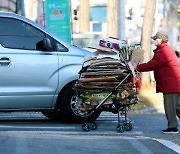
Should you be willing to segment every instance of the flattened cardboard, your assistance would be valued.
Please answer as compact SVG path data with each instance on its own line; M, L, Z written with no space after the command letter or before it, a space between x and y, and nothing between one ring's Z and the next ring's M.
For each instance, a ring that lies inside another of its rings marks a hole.
M134 67L135 68L136 68L138 64L142 62L144 53L144 50L138 49L136 49L132 51L132 57L131 62Z
M109 69L113 69L111 70L116 69L122 69L120 68L124 69L123 68L122 66L113 65L109 65L103 66L105 65L101 66L95 66L97 65L93 66L91 64L90 68L95 69L107 69L105 68Z
M119 81L117 78L113 77L101 77L99 78L80 78L79 81L82 82L93 82L98 81L100 82L103 81L101 82L108 81L110 82Z
M88 72L101 72L108 71L112 71L112 69L106 68L89 68L88 66L87 71ZM129 73L129 70L123 69L113 69L114 72L117 72L121 70L122 72L126 74L127 73Z
M94 43L92 45L91 43L88 47L88 48L100 50L100 52L105 52L110 53L114 54L112 53L116 54L117 54L117 53L113 51L109 48L103 47L98 44Z
M97 49L97 53L101 54L101 59L99 56L95 57L88 57L84 63L82 69L80 73L80 77L74 88L76 90L81 93L95 93L93 94L99 93L106 92L110 93L129 72L132 72L134 76L135 74L134 69L137 64L142 61L144 52L145 51L137 49L132 52L132 53L132 57L126 57L131 55L130 53L125 53L125 50L122 50L122 56L120 61L120 53L119 51L117 55L117 51L102 47L96 44L90 48ZM135 90L135 85L129 82L130 83L125 83L121 84L121 86L117 88L117 91L119 95L117 98L120 104L125 107L133 104L137 103L137 94ZM95 106L99 104L99 98L92 98L90 99L89 99L85 102L83 102L82 110L86 111L88 110L92 110ZM123 91L127 91L128 95L123 95L121 97L121 93L123 94ZM116 54L116 58L110 55L114 55L112 53ZM104 53L106 56L102 56ZM129 58L131 58L131 61L129 61Z
M87 57L85 61L84 62L83 67L86 67L91 65L95 63L98 63L106 61L118 61L118 59L115 59L111 57L98 58L96 57Z
M93 66L99 66L106 65L104 66L109 65L121 65L121 62L119 60L115 60L107 61L108 60L105 61L95 62L90 65Z
M101 85L107 85L108 86L113 85L114 86L119 84L119 82L89 82L85 84L92 85L98 85L96 86ZM81 84L80 82L79 84Z
M122 75L123 74L123 70L114 71L112 70L113 71L109 71L97 72L85 72L80 75L85 76L94 76L92 75L97 76L106 76L104 75L108 76L117 75Z

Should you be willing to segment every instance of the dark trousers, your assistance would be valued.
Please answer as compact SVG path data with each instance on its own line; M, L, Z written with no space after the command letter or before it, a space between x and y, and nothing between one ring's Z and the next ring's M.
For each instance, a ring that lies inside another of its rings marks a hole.
M168 123L168 128L176 128L178 127L177 118L177 116L180 120L180 93L169 93L167 94L163 94L164 100L164 107L166 116Z

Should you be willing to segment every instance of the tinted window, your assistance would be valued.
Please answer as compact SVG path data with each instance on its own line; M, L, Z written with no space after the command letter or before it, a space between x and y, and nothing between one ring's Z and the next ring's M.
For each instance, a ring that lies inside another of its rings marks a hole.
M68 52L68 49L61 44L57 42L56 43L56 47L58 52Z
M32 50L36 50L36 44L41 41L45 38L45 34L34 27L26 23L19 20L8 18L0 18L0 42L4 47L9 48L23 49Z

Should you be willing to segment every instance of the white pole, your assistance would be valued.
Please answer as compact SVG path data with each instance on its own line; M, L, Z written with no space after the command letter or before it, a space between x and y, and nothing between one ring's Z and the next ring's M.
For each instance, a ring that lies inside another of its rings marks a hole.
M125 31L125 5L124 0L118 0L119 6L118 13L119 17L118 24L118 35L121 40L126 40Z

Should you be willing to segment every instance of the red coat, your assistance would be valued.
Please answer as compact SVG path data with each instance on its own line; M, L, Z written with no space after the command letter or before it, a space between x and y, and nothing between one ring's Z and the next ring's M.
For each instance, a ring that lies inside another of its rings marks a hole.
M178 64L178 60L176 55L173 49L166 43L163 43L157 46L157 48L152 52L154 52L154 56L153 57L149 62L141 64L137 66L137 70L141 72L152 71L154 71L154 75L156 82L156 92L168 93L179 92L180 92L180 68Z

